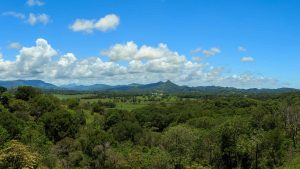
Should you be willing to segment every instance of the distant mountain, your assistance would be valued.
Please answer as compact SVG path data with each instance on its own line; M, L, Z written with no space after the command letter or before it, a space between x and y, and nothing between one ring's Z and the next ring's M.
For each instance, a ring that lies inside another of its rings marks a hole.
M31 86L43 89L52 90L58 90L81 91L105 91L112 92L116 91L129 92L147 92L147 93L151 92L174 93L191 93L214 94L237 94L235 93L244 94L248 94L271 93L283 93L296 92L300 92L300 90L291 88L267 89L259 89L255 88L249 89L239 89L231 87L207 86L190 87L188 86L180 86L170 81L163 82L161 81L156 83L144 84L140 84L134 83L127 85L115 85L115 86L103 84L85 85L67 84L69 85L58 86L38 80L16 80L14 81L0 81L0 86L8 88L15 88L19 86Z
M286 88L270 89L263 89L251 88L253 89L248 89L246 90L250 93L287 93L296 92L300 92L300 90L298 89L290 88Z
M113 91L122 91L139 92L179 92L184 88L181 86L179 86L175 84L170 81L162 82L161 80L160 82L147 84L144 85L138 84L118 86L116 86L108 90Z
M42 80L13 80L11 81L0 81L0 86L2 86L8 88L15 88L19 86L30 86L39 88L44 89L56 89L60 88L55 85L41 81Z
M68 90L83 91L100 91L107 90L111 88L113 88L113 86L102 84L87 85L83 85L69 84L71 85L66 85L60 86L62 90L63 89Z

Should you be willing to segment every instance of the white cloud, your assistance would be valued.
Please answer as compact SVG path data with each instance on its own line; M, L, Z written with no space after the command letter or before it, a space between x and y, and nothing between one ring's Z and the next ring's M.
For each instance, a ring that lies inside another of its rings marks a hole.
M197 48L190 51L192 52L190 52L192 56L197 55L203 55L203 59L206 58L213 56L214 56L221 53L221 49L217 48L218 47L213 47L209 49L203 49L199 47Z
M9 44L8 47L10 49L19 49L23 46L18 42L13 42Z
M0 77L2 76L7 78L8 77L10 76L6 74L8 74L11 70L12 72L11 68L12 68L11 64L12 66L12 62L8 61L5 61L3 57L3 55L4 54L0 53Z
M48 75L46 74L48 73L44 72L44 68L50 63L51 63L51 58L57 54L56 50L55 50L48 44L46 40L42 39L37 39L36 42L36 46L30 47L29 48L25 47L22 48L17 56L15 61L7 61L3 59L0 62L1 71L0 76L3 79L13 78L18 79L25 79L28 77L30 78L34 77L39 78L42 74L44 75Z
M73 24L69 27L72 31L77 32L82 32L91 33L95 30L98 30L103 32L107 32L107 31L116 29L120 22L120 17L114 14L110 14L108 15L107 15L97 21L93 19L92 20L84 19L76 19Z
M205 50L202 51L203 54L208 57L217 55L217 54L221 53L221 50L219 48L213 47L212 48Z
M39 0L27 0L26 4L31 7L36 6L43 6L45 3Z
M25 19L26 18L25 14L12 11L8 11L1 14L4 16L9 16L14 17L20 19Z
M29 24L34 25L38 23L41 23L45 25L49 22L50 18L47 14L36 14L30 13L28 18L27 21Z
M242 52L246 52L247 50L245 47L241 46L239 46L238 49L238 51Z
M42 13L43 14L38 14L30 13L27 17L25 14L21 13L14 12L12 11L8 11L10 12L5 12L1 14L4 16L9 16L14 17L23 21L26 23L27 23L33 26L34 25L38 23L41 23L45 25L49 23L50 19L50 16L46 14Z
M93 32L94 26L94 20L78 19L76 19L74 23L70 26L70 29L75 32L79 32L80 31L89 33Z
M137 54L138 50L138 46L132 41L131 41L124 44L117 44L113 46L109 49L107 50L101 51L101 54L109 57L112 61L125 60L129 60L131 59Z
M36 46L27 48L28 47L23 47L20 51L19 55L17 55L16 62L15 61L18 70L19 68L20 73L26 73L24 74L33 73L43 73L43 66L44 66L51 62L52 57L57 55L57 51L51 47L46 40L42 39L37 39L36 42Z
M193 56L192 59L192 61L199 62L203 61L205 59L203 57L197 56Z
M140 48L132 41L131 41L124 44L117 44L111 47L110 49L102 51L101 54L106 56L110 58L112 61L127 60L158 60L161 62L165 62L165 61L176 64L184 63L186 61L185 56L181 55L180 55L176 52L170 50L166 44L160 43L157 47L153 47L145 45L141 46Z
M241 60L241 62L253 62L254 60L254 58L252 57L242 57Z
M207 85L236 86L234 87L273 87L279 84L275 80L261 76L248 74L224 75L224 68L214 67L206 63L192 61L175 51L168 48L166 44L159 44L155 47L144 45L140 47L133 42L128 42L124 44L116 44L104 52L111 57L111 61L104 61L98 57L87 57L83 59L78 59L74 54L70 52L63 55L59 56L57 51L44 39L37 39L35 45L31 47L22 47L19 52L15 60L9 61L0 56L0 79L10 80L15 79L39 79L58 84L76 83L87 84L98 83L117 84L140 83L150 83L169 79L179 84L196 86ZM121 60L126 63L119 64L113 60Z
M119 24L120 21L119 16L118 16L114 14L110 14L98 20L95 24L95 28L103 32L107 32L105 31L116 29L116 28Z
M74 63L77 59L73 53L67 53L66 55L62 56L58 62L58 65L65 66L63 67L68 66Z
M202 50L203 49L199 47L190 51L191 55L195 55L201 52Z

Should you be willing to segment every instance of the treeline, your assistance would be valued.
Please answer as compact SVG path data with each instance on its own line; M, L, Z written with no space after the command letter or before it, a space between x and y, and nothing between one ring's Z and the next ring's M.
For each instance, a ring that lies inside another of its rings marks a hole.
M116 109L114 102L83 102L78 99L59 99L49 93L43 93L38 89L24 86L8 92L5 88L0 88L0 169L12 168L16 169L23 168L33 168L65 169L72 168L113 169L208 169L212 168L225 169L231 169L235 168L248 169L276 168L283 165L299 153L299 136L298 132L300 125L300 94L295 93L291 94L273 95L267 96L263 95L254 97L237 95L209 97L201 97L191 100L182 98L173 104L166 104L161 100L144 107L130 111Z

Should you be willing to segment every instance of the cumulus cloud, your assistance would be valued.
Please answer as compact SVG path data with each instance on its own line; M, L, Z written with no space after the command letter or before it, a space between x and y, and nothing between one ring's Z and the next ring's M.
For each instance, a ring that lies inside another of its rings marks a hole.
M193 56L192 59L192 61L199 62L203 61L205 59L203 57L197 56Z
M77 59L73 53L67 53L66 55L62 56L58 62L58 65L60 65L64 67L68 66L74 63Z
M36 25L37 23L41 23L45 25L49 23L50 19L50 16L46 14L42 13L43 14L38 14L30 13L27 17L25 14L21 13L14 12L12 11L8 11L10 12L5 12L1 14L4 16L10 16L21 20L31 25Z
M162 62L168 61L167 62L178 64L183 63L187 60L186 59L185 56L181 55L176 52L170 50L166 44L162 43L158 44L158 46L157 47L153 47L145 45L138 47L138 46L135 42L131 41L130 41L125 44L117 44L111 47L107 50L105 50L101 51L101 54L106 56L110 58L112 61L127 60L158 60Z
M17 55L15 63L20 74L25 73L25 74L32 73L44 73L43 68L44 66L48 66L46 65L51 62L52 57L57 55L57 51L51 47L46 40L42 39L37 39L36 42L36 46L31 47L27 48L28 47L23 47L20 51L19 55Z
M241 62L253 62L254 60L254 58L249 56L250 57L243 57L241 58Z
M255 87L259 86L272 87L276 86L276 81L270 78L246 74L228 75L224 75L224 69L220 67L213 67L207 63L191 61L184 56L175 51L171 50L167 45L162 43L157 45L156 47L144 45L140 46L131 41L124 44L117 44L106 50L104 50L104 54L112 59L109 61L104 61L98 57L88 57L83 59L79 59L71 52L61 55L44 39L37 39L35 45L31 47L22 47L14 61L6 60L0 55L0 79L39 79L58 84L76 83L87 84L98 83L117 84L140 83L150 83L169 79L179 84L196 86L205 85L216 85L242 87ZM126 63L117 63L121 60Z
M82 32L91 33L95 30L98 30L102 32L107 32L107 31L116 29L120 22L120 17L114 14L109 14L98 20L91 19L93 20L85 19L76 19L73 24L69 27L72 31L77 32Z
M28 18L27 21L30 25L34 25L38 23L41 23L45 25L48 24L49 20L50 22L50 17L46 14L42 13L44 14L36 14L30 13Z
M45 3L39 0L27 0L26 4L31 7L36 6L43 6Z
M121 60L129 60L135 56L137 54L138 50L138 46L132 41L131 41L124 44L116 44L110 48L111 49L101 51L101 54L107 56L112 60L114 61Z
M89 33L93 32L94 26L94 22L96 21L92 20L80 19L76 19L74 23L70 26L70 29L75 32L80 32L80 31Z
M9 43L8 46L9 49L19 49L23 46L18 42L11 42L13 43Z
M118 16L114 14L111 14L107 15L99 20L95 23L95 28L103 32L107 32L106 31L115 29L119 24L120 21L119 16Z

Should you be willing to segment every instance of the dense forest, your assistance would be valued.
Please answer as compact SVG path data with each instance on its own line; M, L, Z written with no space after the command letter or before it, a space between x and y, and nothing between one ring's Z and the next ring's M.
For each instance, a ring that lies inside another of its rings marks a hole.
M135 94L113 93L58 94L53 92L44 92L36 88L25 86L13 89L0 88L0 169L33 169L37 168L62 169L76 168L107 169L230 169L238 168L245 169L300 168L299 150L300 104L300 93L272 94L246 94L211 95L191 94L173 95L162 93Z

